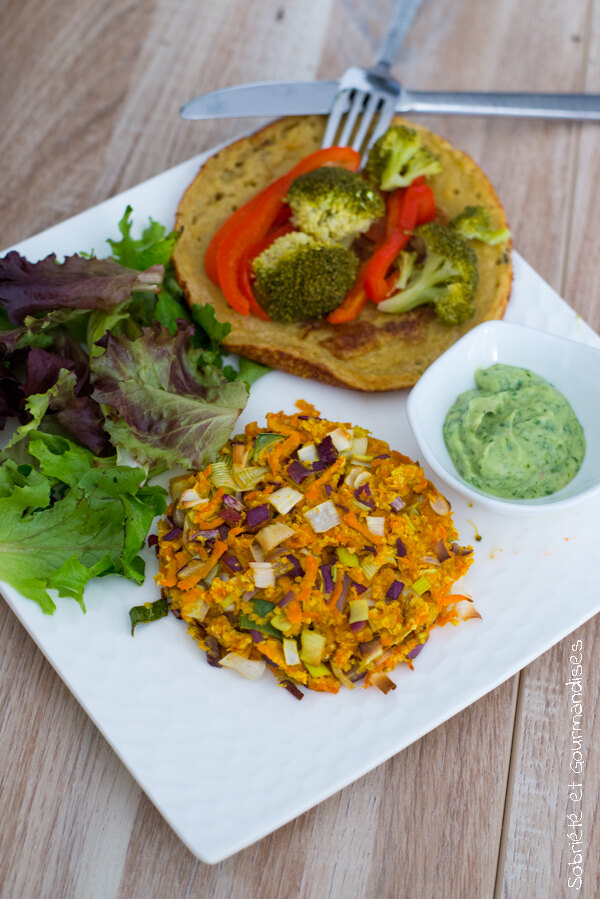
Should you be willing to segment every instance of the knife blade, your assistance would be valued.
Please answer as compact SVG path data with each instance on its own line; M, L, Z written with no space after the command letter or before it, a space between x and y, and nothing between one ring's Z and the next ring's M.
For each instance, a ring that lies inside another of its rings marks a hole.
M396 105L396 112L406 113L528 117L586 121L600 121L600 94L543 94L527 92L498 93L490 92L455 92L411 91L402 87ZM338 81L283 81L279 82L259 82L229 87L200 96L186 103L180 110L181 117L188 119L200 119L242 117L275 117L287 115L329 114L338 89Z

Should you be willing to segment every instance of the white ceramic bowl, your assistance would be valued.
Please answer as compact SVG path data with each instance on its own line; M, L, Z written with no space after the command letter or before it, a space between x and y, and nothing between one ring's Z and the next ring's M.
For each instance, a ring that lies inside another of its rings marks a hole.
M439 476L467 497L499 512L524 514L555 510L572 504L600 490L600 349L523 326L494 321L482 324L470 331L432 364L421 377L409 395L407 407L409 420L416 439L426 461ZM586 440L586 452L581 468L573 480L562 489L548 496L527 500L504 499L487 494L467 484L456 470L445 445L442 429L447 412L460 393L475 387L474 373L497 362L526 368L546 379L565 395L583 427Z

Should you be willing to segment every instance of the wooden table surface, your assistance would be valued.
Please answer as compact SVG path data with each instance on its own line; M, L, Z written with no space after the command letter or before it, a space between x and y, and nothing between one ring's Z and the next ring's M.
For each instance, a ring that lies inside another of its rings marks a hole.
M478 899L482 897L599 897L600 824L594 818L600 783L598 694L600 621L597 617L484 698L346 789L236 856L211 868L191 855L152 806L4 603L0 606L0 896L5 897L68 897L285 899L289 897ZM337 77L349 64L373 61L392 0L46 0L3 0L1 33L0 246L6 246L56 223L223 140L256 125L256 120L188 123L178 118L178 106L198 93L247 80ZM600 228L600 125L438 117L427 122L483 165L503 200L518 250L591 325L600 329ZM393 70L409 87L600 92L600 4L590 0L424 0ZM582 890L568 886L573 855L568 835L571 728L567 682L572 644L582 640L585 690L583 725L585 766L583 775L584 869ZM577 575L573 571L572 592L563 601L577 604Z

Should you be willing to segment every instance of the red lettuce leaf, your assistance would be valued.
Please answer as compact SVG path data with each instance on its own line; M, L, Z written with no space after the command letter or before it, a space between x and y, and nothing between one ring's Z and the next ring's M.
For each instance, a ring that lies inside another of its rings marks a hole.
M218 368L206 366L200 372L197 365L202 353L189 345L194 329L192 323L180 321L177 333L172 337L167 329L157 324L152 328L143 328L141 338L131 341L108 334L106 342L106 353L92 360L93 399L111 408L105 410L105 426L120 453L129 452L140 465L161 464L171 468L180 465L197 469L206 465L229 437L232 429L247 400L247 387L240 381L229 382Z
M124 267L110 259L102 260L75 255L58 264L55 253L40 261L31 263L14 250L0 260L0 304L5 310L10 321L15 324L21 324L27 315L34 315L62 308L107 310L130 297L134 289L155 290L162 279L163 265L157 265L143 273Z
M0 364L0 430L4 427L7 418L18 417L22 416L23 404L24 396L22 387L16 377L4 366Z

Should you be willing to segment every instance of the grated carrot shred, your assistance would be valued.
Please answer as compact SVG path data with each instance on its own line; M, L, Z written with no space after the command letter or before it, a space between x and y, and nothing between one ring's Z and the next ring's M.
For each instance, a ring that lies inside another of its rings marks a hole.
M355 512L351 511L343 516L346 523L351 527L359 532L373 544L379 545L384 543L384 538L373 534L356 516Z
M305 605L310 597L312 589L315 583L319 567L319 561L318 557L308 554L305 561L305 576L302 582L301 587L297 595L297 601Z
M188 590L196 585L207 576L221 556L227 550L227 543L216 539L213 551L211 555L204 565L195 573L186 578L180 580L178 586L183 590Z
M333 474L345 467L346 462L345 457L339 456L333 464L306 490L305 495L306 499L311 500L317 500L320 495L320 487L325 484Z

